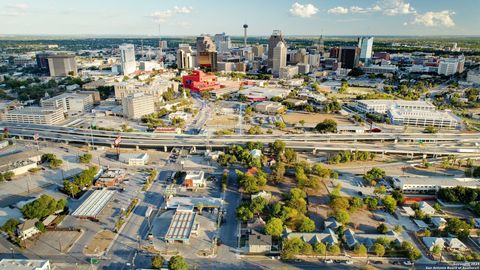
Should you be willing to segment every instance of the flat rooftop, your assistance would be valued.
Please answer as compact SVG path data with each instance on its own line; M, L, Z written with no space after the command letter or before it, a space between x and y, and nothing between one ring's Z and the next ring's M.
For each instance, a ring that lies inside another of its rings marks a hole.
M19 151L0 156L0 166L4 166L9 165L18 161L21 161L33 159L42 155L44 153L34 150L30 150L26 151Z
M170 209L175 209L179 207L186 206L195 206L201 204L205 207L208 208L220 208L222 204L222 199L218 198L208 197L174 197L166 201L166 207Z
M92 218L96 218L100 213L109 201L114 195L115 191L113 190L101 189L103 190L96 190L91 194L89 196L72 214L72 216L81 217Z
M446 120L451 121L458 122L461 120L460 119L451 113L442 111L433 111L421 110L399 109L391 109L389 112L392 117L395 118L418 118L424 120Z
M43 269L47 269L46 266L50 264L48 260L39 260L17 259L2 259L0 262L0 269L11 270L30 270Z
M193 228L195 224L196 217L196 213L193 212L193 207L179 207L173 216L171 221L167 232L165 236L165 240L170 241L189 241Z
M464 178L442 177L409 177L399 176L394 178L395 184L410 185L434 186L445 187L454 187L458 186L469 187L475 187L480 188L480 180L473 178Z

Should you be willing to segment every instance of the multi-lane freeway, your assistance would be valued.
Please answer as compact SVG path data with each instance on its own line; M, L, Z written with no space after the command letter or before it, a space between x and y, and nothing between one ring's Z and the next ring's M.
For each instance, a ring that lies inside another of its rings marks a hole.
M300 150L306 150L310 151L321 150L331 151L348 150L370 151L381 153L418 154L438 155L459 154L466 155L480 153L478 145L480 141L480 135L467 133L461 134L446 133L440 134L408 133L374 133L352 134L304 134L298 135L294 134L284 135L243 135L221 136L213 135L159 134L143 132L115 132L45 125L6 123L0 122L0 128L8 130L8 134L22 139L32 139L36 133L40 140L45 140L69 143L81 143L111 146L116 137L121 137L121 147L162 148L177 146L222 148L234 144L243 144L249 141L256 141L266 143L272 142L277 139L285 141L288 146Z

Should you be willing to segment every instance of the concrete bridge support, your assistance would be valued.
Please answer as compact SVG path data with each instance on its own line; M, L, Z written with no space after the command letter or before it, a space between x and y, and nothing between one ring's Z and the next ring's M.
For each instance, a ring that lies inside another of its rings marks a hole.
M164 146L164 152L168 152L168 150L167 146Z

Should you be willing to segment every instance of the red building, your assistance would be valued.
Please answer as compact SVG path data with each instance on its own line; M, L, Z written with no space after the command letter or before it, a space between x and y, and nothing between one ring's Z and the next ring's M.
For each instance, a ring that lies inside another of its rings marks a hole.
M194 70L192 74L190 75L183 76L182 80L183 82L183 87L190 89L192 91L196 92L200 92L218 89L222 88L222 85L218 84L217 79L218 78L214 75L207 74L199 70Z

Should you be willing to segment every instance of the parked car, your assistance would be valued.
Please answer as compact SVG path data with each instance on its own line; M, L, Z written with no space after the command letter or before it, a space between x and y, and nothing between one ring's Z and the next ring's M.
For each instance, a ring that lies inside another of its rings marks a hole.
M346 263L344 264L351 265L354 263L352 260L348 260L344 262Z
M405 261L404 260L403 265L408 266L412 266L413 264L413 262L409 261Z
M326 259L328 260L324 260L324 263L328 264L332 264L333 262L333 260L331 259Z

